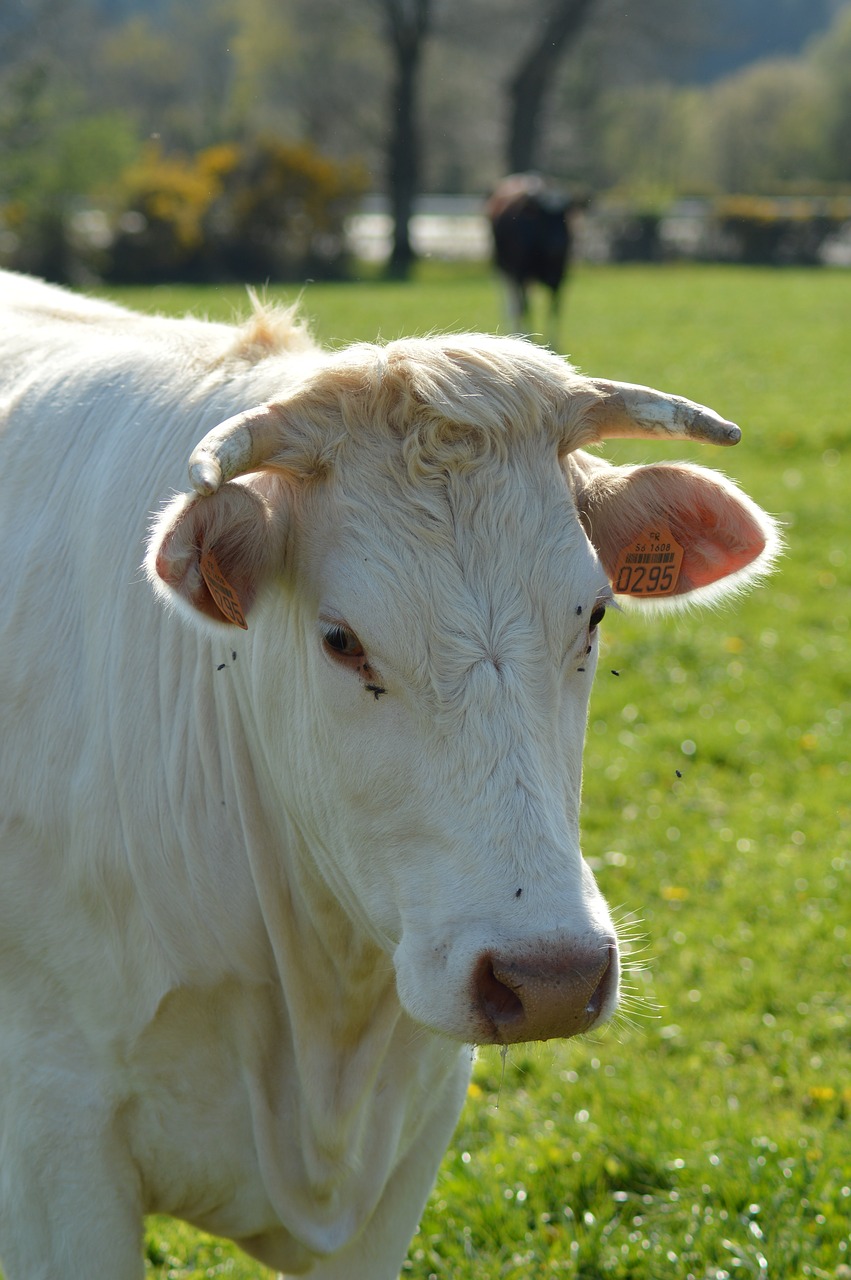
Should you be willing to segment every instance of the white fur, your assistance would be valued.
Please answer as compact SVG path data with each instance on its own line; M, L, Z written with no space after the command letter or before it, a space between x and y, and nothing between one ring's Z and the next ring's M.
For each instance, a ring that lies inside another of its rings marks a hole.
M245 328L143 317L0 274L4 322L0 400L0 542L4 606L0 621L0 1258L7 1280L53 1280L91 1267L112 1280L141 1280L140 1216L168 1212L232 1238L273 1267L323 1280L395 1278L465 1095L470 1041L489 1038L470 974L483 953L525 962L611 945L613 923L579 851L579 810L583 730L596 652L588 618L610 589L583 527L583 458L557 459L595 395L563 362L522 342L463 336L322 354L290 322L261 314ZM176 498L155 521L146 579L138 569L151 511L182 488L190 450L215 423L270 399L285 405L287 431L271 472L247 477L210 497ZM198 545L210 538L248 600L248 632L214 621L197 568ZM328 619L345 621L367 648L372 684L322 649ZM600 1017L610 1013L618 994L615 972Z

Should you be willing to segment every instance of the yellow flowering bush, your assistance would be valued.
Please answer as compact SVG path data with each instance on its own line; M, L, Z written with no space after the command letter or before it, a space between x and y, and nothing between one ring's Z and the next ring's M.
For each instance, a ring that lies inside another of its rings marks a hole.
M344 254L343 221L353 201L365 188L364 172L355 164L341 164L318 153L306 143L290 143L267 137L246 145L220 144L191 155L164 155L158 147L150 147L124 177L122 207L117 219L109 276L116 280L274 280L298 278L305 274L338 275Z

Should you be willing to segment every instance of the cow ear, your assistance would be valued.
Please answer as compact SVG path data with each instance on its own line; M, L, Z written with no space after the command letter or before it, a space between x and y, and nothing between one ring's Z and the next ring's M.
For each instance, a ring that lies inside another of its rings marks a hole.
M585 453L578 461L579 483L574 487L580 516L617 595L644 606L669 607L692 603L710 603L743 589L771 570L781 545L776 523L731 481L717 473L691 464L652 464L644 466L615 467Z
M148 578L158 595L195 622L248 628L248 617L263 584L282 567L287 503L271 501L270 486L283 492L283 482L270 476L257 477L225 484L213 496L180 495L161 512L152 528L145 565Z

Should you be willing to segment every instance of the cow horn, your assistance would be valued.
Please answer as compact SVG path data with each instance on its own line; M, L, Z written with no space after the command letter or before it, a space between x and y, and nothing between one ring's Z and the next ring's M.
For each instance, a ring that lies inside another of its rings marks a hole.
M266 404L247 410L228 419L209 432L194 449L189 459L189 480L196 492L203 496L211 496L227 481L238 475L260 468L280 445L284 411L280 405Z
M688 438L725 446L736 445L742 437L740 429L710 409L681 397L667 394L639 385L590 378L590 383L598 397L588 412L585 422L592 432L590 442L613 438L639 437ZM211 430L194 449L189 460L189 480L200 496L211 496L227 481L248 471L259 469L280 446L283 422L282 405L265 404L235 415Z
M591 378L590 383L599 394L599 398L590 409L586 423L595 434L595 439L638 437L687 438L724 446L736 445L742 437L740 428L711 409L678 396L668 394L642 386Z

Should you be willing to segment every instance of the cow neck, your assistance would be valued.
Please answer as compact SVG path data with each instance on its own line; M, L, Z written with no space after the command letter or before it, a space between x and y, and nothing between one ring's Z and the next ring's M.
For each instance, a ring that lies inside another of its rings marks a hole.
M279 1219L308 1247L320 1252L341 1248L372 1215L400 1156L422 1125L422 1102L455 1068L464 1049L416 1026L402 1010L398 1000L392 962L343 912L329 889L304 869L307 857L294 857L290 848L286 876L269 859L252 860L258 895L280 980L275 996L276 1017L259 1029L246 1028L242 1043L252 1046L246 1072L258 1159L267 1193Z
M426 1120L425 1099L444 1095L446 1082L469 1050L415 1024L400 1007L392 959L319 872L313 842L301 833L279 799L272 768L263 751L262 739L244 719L245 701L237 693L247 663L219 698L219 711L231 753L250 761L241 785L250 777L251 803L240 806L239 829L267 950L268 982L247 986L239 1038L258 1161L267 1195L279 1221L309 1248L320 1253L339 1248L356 1234L373 1213L400 1158Z

